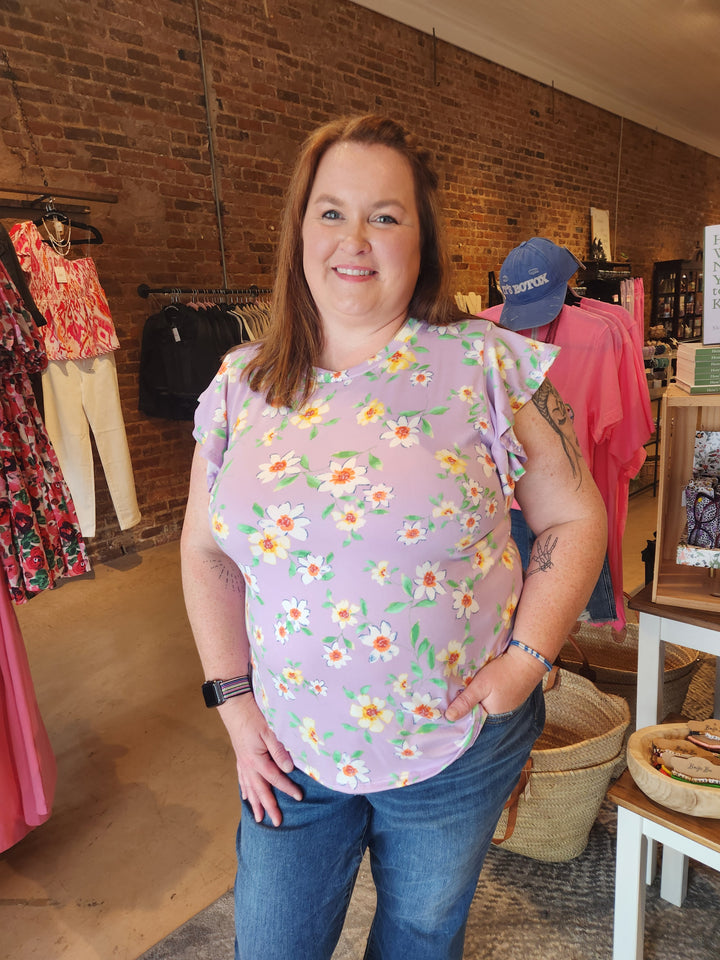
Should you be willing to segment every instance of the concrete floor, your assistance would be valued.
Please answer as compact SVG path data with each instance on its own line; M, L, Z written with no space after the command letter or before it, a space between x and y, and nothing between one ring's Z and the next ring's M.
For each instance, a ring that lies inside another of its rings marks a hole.
M184 611L180 585L178 543L172 543L95 568L95 579L69 581L16 610L28 651L39 703L58 761L58 785L52 818L0 857L0 960L133 960L231 887L234 873L234 836L239 806L231 752L218 717L202 705L199 688L202 677ZM626 589L633 590L645 582L640 552L656 528L657 501L648 492L632 500L624 544Z

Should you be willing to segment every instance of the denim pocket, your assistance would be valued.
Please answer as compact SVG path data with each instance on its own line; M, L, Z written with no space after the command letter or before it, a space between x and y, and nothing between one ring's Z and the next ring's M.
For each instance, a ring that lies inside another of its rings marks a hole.
M533 712L535 726L538 737L544 726L545 718L545 709L544 696L542 690L542 683L540 683L523 703L511 711L495 714L487 714L484 723L488 725L499 725L517 719L524 711Z

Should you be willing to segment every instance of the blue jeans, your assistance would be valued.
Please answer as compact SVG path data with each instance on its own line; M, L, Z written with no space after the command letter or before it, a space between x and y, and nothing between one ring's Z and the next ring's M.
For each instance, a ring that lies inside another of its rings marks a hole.
M339 938L361 860L368 847L378 903L364 960L461 960L468 912L483 863L502 809L544 724L544 699L539 686L523 705L512 712L488 717L474 745L451 765L433 778L407 786L363 795L346 794L326 788L296 769L290 776L305 792L300 803L277 792L284 822L275 829L267 818L258 825L245 802L237 840L238 872L235 888L236 960L329 960Z

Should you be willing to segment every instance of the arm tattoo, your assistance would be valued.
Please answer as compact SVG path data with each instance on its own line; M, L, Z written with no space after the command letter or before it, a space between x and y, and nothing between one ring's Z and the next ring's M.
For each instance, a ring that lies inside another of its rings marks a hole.
M535 573L540 572L547 572L553 568L552 558L552 554L558 542L557 536L551 543L551 535L548 535L543 545L538 539L534 544L530 561L526 575L526 579ZM535 569L530 569L534 560L537 565Z
M532 401L540 413L558 436L571 468L573 477L578 479L578 488L581 484L582 478L581 463L582 455L573 429L570 409L564 402L550 382L546 378L532 397Z
M244 578L232 561L225 561L221 559L212 559L207 561L210 568L217 573L218 579L222 581L224 587L238 593L242 593L244 586Z

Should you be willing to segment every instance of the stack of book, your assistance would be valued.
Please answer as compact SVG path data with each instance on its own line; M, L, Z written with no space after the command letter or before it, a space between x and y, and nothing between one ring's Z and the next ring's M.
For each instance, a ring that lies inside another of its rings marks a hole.
M677 350L677 359L676 382L679 387L692 394L703 394L720 393L720 344L714 345L706 345L696 342L679 342Z

